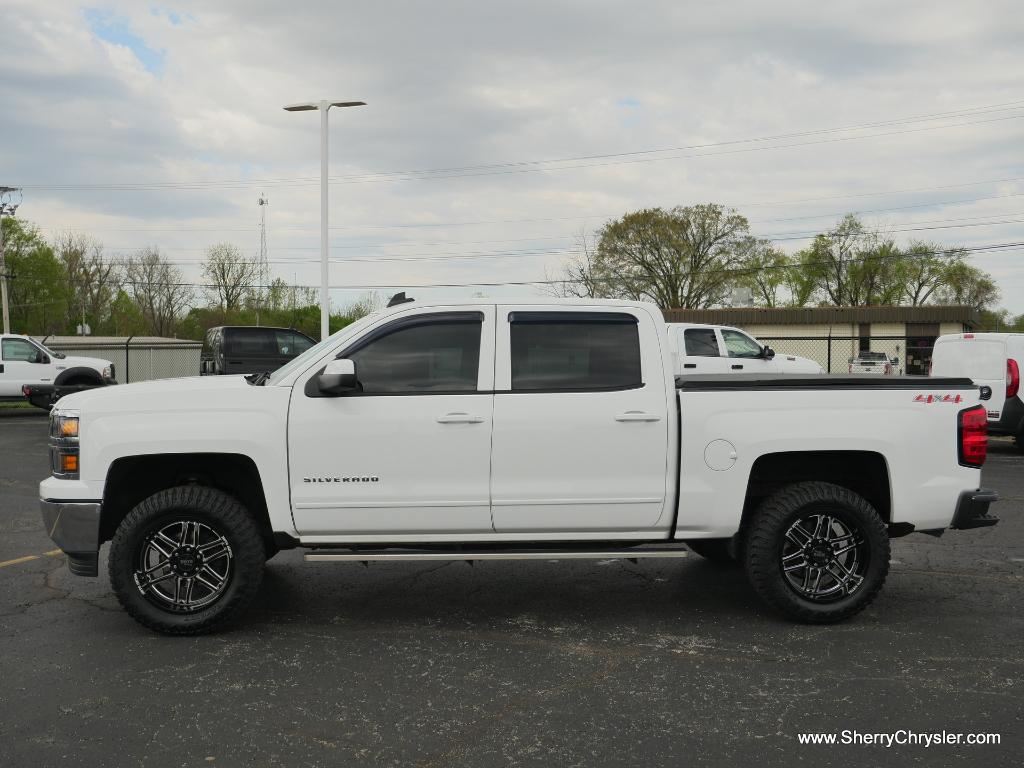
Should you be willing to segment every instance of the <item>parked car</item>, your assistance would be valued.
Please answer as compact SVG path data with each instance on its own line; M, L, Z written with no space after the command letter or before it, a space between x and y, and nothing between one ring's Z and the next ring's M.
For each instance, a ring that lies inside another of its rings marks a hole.
M529 299L520 302L450 301L438 306L408 301L363 318L318 344L270 375L156 380L62 398L51 417L52 475L40 484L43 523L76 575L97 576L101 544L110 540L108 570L113 591L129 614L147 627L170 634L197 634L237 614L257 597L265 560L281 548L306 547L308 562L686 557L686 542L701 556L742 561L754 589L767 603L795 620L819 623L847 619L872 602L887 576L890 536L994 525L988 509L996 494L979 489L988 427L977 386L967 378L893 378L723 374L675 378L667 328L657 306L636 301Z
M849 373L856 374L891 375L897 373L899 363L898 358L888 356L883 352L866 350L859 352L857 356L849 359Z
M991 389L991 398L986 404L989 430L992 434L1013 436L1018 447L1024 450L1024 401L1021 390L1021 372L1024 367L1024 334L1004 333L965 333L940 336L936 341L932 357L931 375L942 376L948 375L965 376Z
M679 323L669 323L668 331L676 375L685 375L709 373L750 373L819 374L824 373L824 368L816 362L807 358L790 355L777 355L768 345L763 345L753 337L738 328L725 326Z
M52 351L28 335L0 334L0 399L9 400L27 399L35 406L48 409L60 396L84 389L102 386L115 383L115 370L112 362L95 358L66 356L62 353Z
M201 354L200 375L255 374L273 371L307 350L316 343L302 332L292 329L269 327L237 326L210 327L205 337Z

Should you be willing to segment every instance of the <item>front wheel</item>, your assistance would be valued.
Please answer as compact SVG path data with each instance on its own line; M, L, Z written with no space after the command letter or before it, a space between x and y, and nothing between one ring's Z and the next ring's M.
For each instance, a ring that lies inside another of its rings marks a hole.
M883 585L888 572L890 548L887 529L877 512L864 498L846 488L823 482L803 482L788 486L767 499L756 511L750 522L745 564L749 579L756 592L770 605L793 619L813 623L831 623L849 618L865 608L875 597Z
M254 521L238 500L218 490L199 486L182 486L160 491L137 505L119 525L112 541L109 559L110 581L121 604L135 620L151 629L171 635L192 635L206 632L244 610L253 600L261 582L265 557L264 542Z

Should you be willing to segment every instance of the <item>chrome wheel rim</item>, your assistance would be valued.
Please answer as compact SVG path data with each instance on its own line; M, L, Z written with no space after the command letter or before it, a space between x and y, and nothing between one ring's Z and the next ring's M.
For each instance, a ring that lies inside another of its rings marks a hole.
M797 519L785 533L780 561L782 572L789 587L802 597L815 602L830 602L842 599L854 593L862 586L868 561L865 537L857 527L838 517L822 513L805 515Z
M134 578L136 586L146 599L163 609L178 613L195 612L213 603L224 594L233 573L233 552L225 536L208 524L193 520L178 520L162 526L145 537L141 546Z

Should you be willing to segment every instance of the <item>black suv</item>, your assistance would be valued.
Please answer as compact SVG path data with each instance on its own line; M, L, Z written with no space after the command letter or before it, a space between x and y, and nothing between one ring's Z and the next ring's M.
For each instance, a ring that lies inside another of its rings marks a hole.
M219 326L207 330L201 354L200 375L250 374L271 372L313 346L315 342L308 336L293 329L245 326Z

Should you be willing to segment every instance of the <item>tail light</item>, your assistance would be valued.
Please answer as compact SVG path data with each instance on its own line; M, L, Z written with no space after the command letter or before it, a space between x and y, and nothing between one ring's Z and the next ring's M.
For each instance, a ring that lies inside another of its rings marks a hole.
M958 412L958 457L960 465L971 467L981 467L985 462L987 455L988 419L985 409L981 406L976 406Z
M890 363L886 363L884 369L884 375L891 375L893 370L891 365Z
M1018 365L1015 359L1007 358L1006 383L1006 399L1016 397L1020 387L1020 374Z
M848 373L852 373L852 365L851 363L848 367Z

